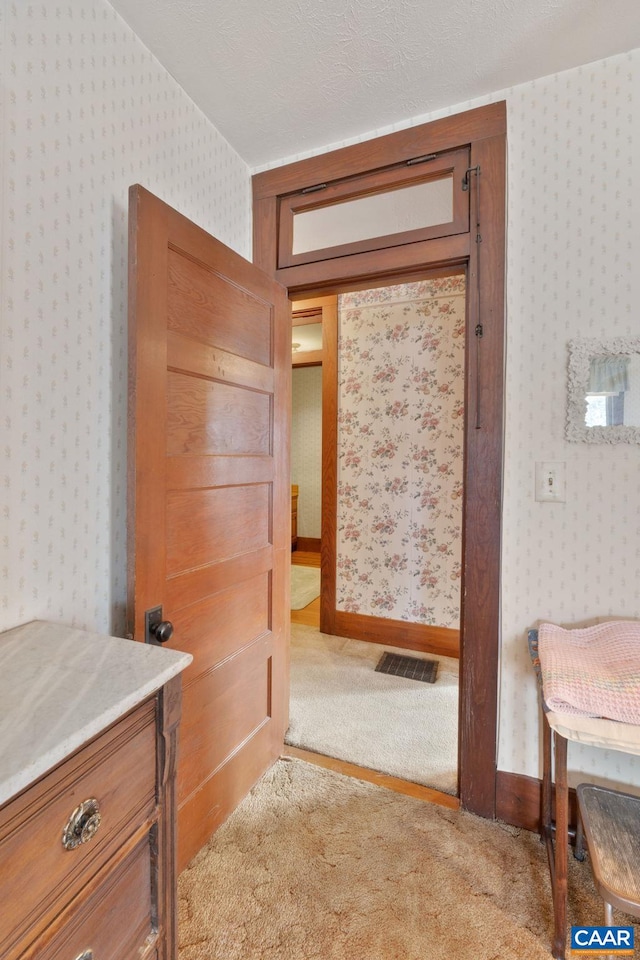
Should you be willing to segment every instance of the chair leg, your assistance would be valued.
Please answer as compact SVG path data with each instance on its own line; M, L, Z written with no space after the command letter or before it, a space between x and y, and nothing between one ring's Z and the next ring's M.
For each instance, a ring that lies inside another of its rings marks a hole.
M551 748L552 734L551 729L543 713L542 732L543 760L541 834L543 839L550 835L552 827L552 746Z
M555 798L556 802L555 817L556 824L554 852L554 888L553 892L554 910L554 937L552 954L556 960L564 960L566 947L567 905L568 841L568 791L567 768L567 742L565 738L554 732L555 764Z
M604 903L605 911L605 926L614 926L613 909L611 904L605 901ZM616 955L609 954L607 956L607 960L616 960Z
M577 815L577 820L574 853L574 858L582 863L585 859L584 840L584 832L581 813L578 806Z

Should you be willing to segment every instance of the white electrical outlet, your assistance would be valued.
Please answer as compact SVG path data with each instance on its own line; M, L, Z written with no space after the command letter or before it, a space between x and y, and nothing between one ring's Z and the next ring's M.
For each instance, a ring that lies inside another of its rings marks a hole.
M536 462L535 469L535 500L543 502L566 502L566 463L558 461L546 462Z

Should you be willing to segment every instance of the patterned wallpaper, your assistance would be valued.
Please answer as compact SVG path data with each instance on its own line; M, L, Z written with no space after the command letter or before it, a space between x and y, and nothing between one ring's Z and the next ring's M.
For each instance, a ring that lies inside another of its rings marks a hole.
M99 630L121 632L126 594L127 245L127 190L138 181L247 257L251 255L250 175L247 167L104 0L68 0L63 4L0 1L2 94L1 135L3 261L1 270L0 329L2 437L2 525L0 571L0 629L39 617Z
M640 617L640 446L568 443L565 439L567 342L574 337L621 337L639 333L638 227L633 218L636 188L639 122L640 50L521 86L508 93L509 141L508 308L505 489L504 495L502 683L499 764L502 769L539 775L537 698L524 641L525 630L540 618L567 624L610 615ZM568 764L593 778L604 777L640 786L640 758L571 745ZM533 500L534 462L547 459L567 462L567 503L538 503Z
M298 535L302 537L321 538L322 457L322 366L293 368L292 404L291 481L299 485L298 516Z
M127 187L141 182L247 257L251 250L250 179L245 165L104 0L70 0L56 5L0 0L2 175L0 333L0 395L2 399L2 505L0 629L37 617L119 632L125 595L126 287ZM525 648L525 629L541 617L564 623L610 614L640 617L640 447L568 444L564 439L567 340L577 336L626 336L638 333L638 238L633 216L638 170L640 50L617 56L395 125L393 130L497 100L507 99L509 136L506 443L504 505L499 768L539 775L538 718L535 687ZM640 759L572 746L568 763L592 776L640 784ZM567 465L567 502L544 505L533 500L534 465L537 460L564 460ZM389 132L385 127L357 140Z
M628 425L640 427L640 354L635 354L630 358L628 370L629 376L629 389L625 391L624 400L624 423Z
M346 294L339 297L339 329L337 609L351 612L458 629L460 610L462 466L464 415L464 338L465 316L464 277L451 277Z

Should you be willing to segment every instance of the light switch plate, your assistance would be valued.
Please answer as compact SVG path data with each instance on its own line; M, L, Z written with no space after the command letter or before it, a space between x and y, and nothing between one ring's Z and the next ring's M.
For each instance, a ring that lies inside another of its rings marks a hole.
M535 500L542 502L566 502L566 463L561 461L535 462Z

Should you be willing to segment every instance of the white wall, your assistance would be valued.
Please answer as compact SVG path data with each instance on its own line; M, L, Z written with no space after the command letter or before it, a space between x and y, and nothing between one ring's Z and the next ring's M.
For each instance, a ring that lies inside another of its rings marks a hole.
M0 630L34 618L57 620L103 631L121 632L126 591L127 255L127 191L131 183L143 184L245 256L251 256L250 174L244 163L104 0L68 0L63 4L0 1L0 66L4 100L0 117L2 192L0 219L2 246L0 309L0 351L2 535L0 549Z
M362 140L505 98L508 112L508 226L506 428L502 573L502 620L499 769L536 776L540 773L536 691L525 643L526 628L542 618L567 624L598 615L640 616L640 446L579 445L565 442L567 341L577 336L616 337L640 333L640 315L638 210L632 210L640 174L640 102L640 49L494 94L489 97L368 133ZM568 765L589 774L640 785L640 758L571 746ZM534 465L537 460L567 461L567 503L543 504L534 502Z
M321 538L322 462L322 366L292 368L292 407L293 411L291 445L291 481L299 486L297 533L299 537L312 538Z
M523 641L524 629L539 617L567 624L599 615L640 616L640 447L578 444L565 442L567 340L576 337L620 337L639 333L638 230L631 205L638 183L632 167L638 151L638 91L640 79L640 50L516 88L508 94L509 166L507 410L503 554L503 607L502 686L499 760L501 768L538 775L536 698ZM640 760L620 754L571 747L570 765L589 774L640 785ZM533 502L532 490L534 461L547 459L567 462L567 503L545 504Z

